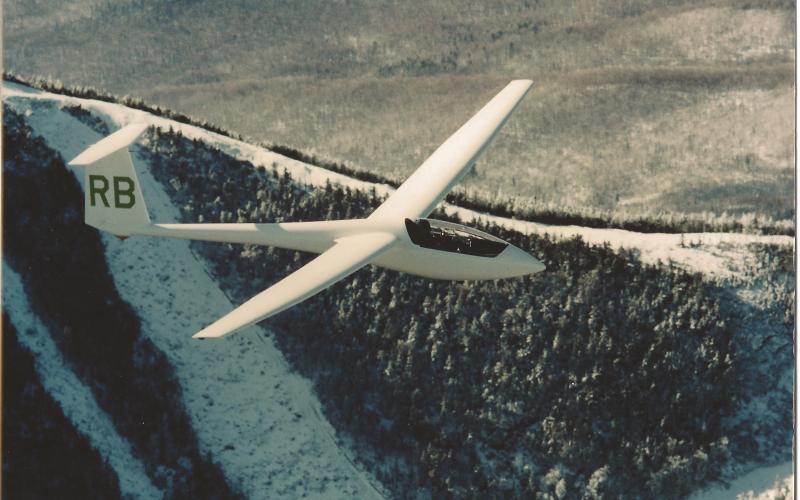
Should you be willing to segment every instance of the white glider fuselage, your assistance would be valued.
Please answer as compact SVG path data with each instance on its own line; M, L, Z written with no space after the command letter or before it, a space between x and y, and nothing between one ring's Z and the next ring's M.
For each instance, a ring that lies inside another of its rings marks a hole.
M316 258L197 333L195 338L220 338L276 314L312 296L368 264L429 278L452 280L477 280L515 277L543 271L545 265L526 252L494 236L462 225L426 218L468 171L495 136L532 85L529 80L516 80L511 82L436 150L419 168L366 219L315 222L210 224L157 224L151 222L128 147L148 126L132 123L90 147L71 161L71 165L85 168L85 223L118 236L140 235L271 246L320 254Z
M392 217L327 221L257 224L155 224L144 227L135 234L195 240L263 245L321 254L331 248L339 239L366 233L388 233L397 240L393 247L372 261L373 265L428 278L450 280L478 280L507 278L535 273L545 268L540 261L523 250L490 235L461 225L428 219L436 226L447 226L438 233L440 243L437 248L426 247L412 241L409 231L410 220ZM496 252L474 252L470 247L486 241L495 243Z

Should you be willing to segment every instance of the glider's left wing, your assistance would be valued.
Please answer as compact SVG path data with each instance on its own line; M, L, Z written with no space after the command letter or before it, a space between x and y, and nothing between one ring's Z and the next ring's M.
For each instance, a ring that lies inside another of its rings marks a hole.
M532 85L531 80L514 80L509 84L446 141L380 206L369 217L376 218L385 216L402 217L426 217L470 169L484 149L488 146Z
M361 234L342 238L336 241L335 245L301 268L269 288L257 295L211 325L194 335L194 338L216 338L225 336L280 312L312 296L356 271L393 246L397 239L392 234L379 232Z

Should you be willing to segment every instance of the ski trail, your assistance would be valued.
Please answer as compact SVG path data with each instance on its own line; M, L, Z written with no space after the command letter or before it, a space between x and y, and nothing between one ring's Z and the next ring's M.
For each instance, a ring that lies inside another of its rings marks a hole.
M135 456L129 442L118 434L108 415L99 407L90 389L80 381L65 361L49 332L33 312L26 296L20 275L10 268L4 260L2 269L3 285L3 306L9 314L10 320L18 332L20 343L33 353L36 370L45 389L60 405L77 430L88 437L92 445L109 463L118 476L121 492L128 497L149 499L162 497L162 493L153 485L146 473L144 464Z
M167 355L182 388L183 398L201 449L211 454L230 480L249 498L382 498L368 474L354 465L344 451L330 437L334 432L329 423L306 410L316 398L310 382L291 371L284 357L270 338L261 343L256 336L264 330L256 326L219 341L198 341L190 337L206 324L230 311L234 307L192 252L188 241L134 236L124 242L102 233L107 262L120 296L137 311L141 319L141 332ZM30 126L67 160L101 137L87 126L54 106L41 106L25 117ZM134 156L134 163L151 217L157 221L178 220L179 213L167 194L140 159Z

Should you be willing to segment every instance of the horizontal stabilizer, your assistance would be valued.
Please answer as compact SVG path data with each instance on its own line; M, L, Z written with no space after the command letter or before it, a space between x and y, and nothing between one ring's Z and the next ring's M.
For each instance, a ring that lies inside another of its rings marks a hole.
M397 238L389 233L378 232L361 234L338 239L335 245L304 266L266 290L257 295L211 325L194 335L194 338L217 338L225 336L280 312L314 295L356 271L393 246Z
M126 148L131 144L150 126L146 123L133 123L124 127L91 146L68 163L72 166L86 166L91 165L121 149Z

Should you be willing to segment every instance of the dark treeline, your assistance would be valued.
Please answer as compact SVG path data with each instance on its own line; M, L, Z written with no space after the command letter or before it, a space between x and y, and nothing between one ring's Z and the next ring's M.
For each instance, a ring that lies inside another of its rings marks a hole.
M172 111L146 102L140 98L128 96L119 97L89 86L74 87L65 85L61 81L42 77L26 77L9 72L3 72L3 80L47 91L52 93L101 101L123 105L182 123L194 125L231 138L242 140L241 136L223 128L214 125L204 120L199 120L190 116Z
M4 311L3 320L2 348L4 357L2 382L3 398L3 419L2 440L3 472L2 497L18 499L73 498L115 499L121 497L117 476L114 471L83 434L77 430L58 404L45 390L36 371L31 353L19 343L18 333Z
M653 498L680 498L704 482L719 477L731 454L722 419L732 415L739 389L736 385L737 358L731 332L709 287L700 277L671 268L642 265L631 253L589 246L578 239L557 242L536 235L527 236L496 227L481 227L539 256L549 268L546 273L521 279L457 283L434 281L370 267L269 321L284 352L300 371L313 379L331 421L379 456L400 457L372 470L399 497L413 496L419 487L437 498L454 497L598 498L637 495ZM381 202L373 193L356 192L330 185L316 190L295 184L287 173L253 168L199 142L171 133L152 135L144 154L188 222L266 222L361 217ZM223 286L241 302L306 262L309 256L267 247L199 243L194 246L206 257Z
M768 217L738 216L708 213L700 214L663 212L643 214L633 214L622 211L608 211L596 209L570 207L538 203L532 200L493 199L485 194L458 190L448 194L446 200L459 206L494 215L554 225L577 225L596 228L616 228L648 233L721 232L739 232L794 235L794 226L784 221L776 221ZM241 135L203 120L199 120L167 109L145 103L142 99L125 96L121 98L90 87L70 87L46 78L28 78L6 72L2 75L5 80L60 94L83 98L97 99L121 104L180 122L200 127L233 139L244 140ZM390 178L380 174L302 152L289 146L263 143L261 146L287 157L368 182L386 184L397 188L404 179ZM84 121L94 122L73 107L68 111Z
M215 463L200 452L194 430L183 406L181 390L166 356L140 332L140 320L131 307L120 298L106 264L103 245L97 231L83 223L83 196L77 180L65 167L62 159L39 138L34 136L22 117L5 106L3 131L4 173L3 206L6 216L3 226L4 256L12 267L22 275L28 296L41 321L46 324L65 358L92 391L98 403L110 416L119 433L128 440L142 459L153 482L171 498L234 498L238 496Z
M667 233L736 232L767 235L785 235L794 236L794 226L787 221L778 221L766 216L758 216L754 214L738 215L703 213L679 213L669 212L647 213L637 215L622 211L611 211L587 207L579 208L572 207L566 208L549 203L541 203L528 199L497 199L493 200L479 194L457 190L448 195L447 201L455 205L498 216L535 222L551 225L575 225L593 228L613 228L645 233Z
M73 106L65 106L61 110L69 114L105 137L112 132L104 121L83 108L79 105L75 105Z

